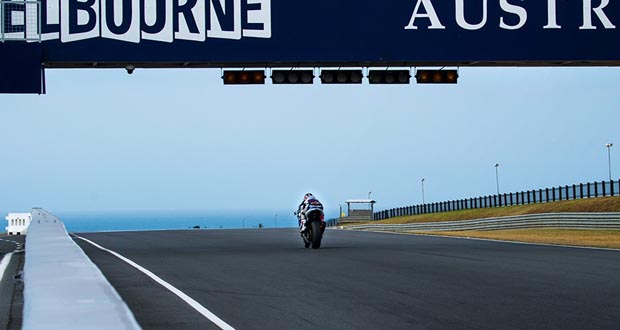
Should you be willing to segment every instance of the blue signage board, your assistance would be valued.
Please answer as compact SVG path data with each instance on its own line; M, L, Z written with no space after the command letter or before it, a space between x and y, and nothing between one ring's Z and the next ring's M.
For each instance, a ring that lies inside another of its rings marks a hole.
M492 65L619 65L620 56L620 1L610 0L317 0L310 1L289 0L42 0L40 21L22 17L30 15L26 5L4 5L0 33L8 35L37 31L41 39L42 61L46 67L84 67L132 64L139 66L204 66L208 67L257 66L357 66ZM0 52L6 50L0 43Z

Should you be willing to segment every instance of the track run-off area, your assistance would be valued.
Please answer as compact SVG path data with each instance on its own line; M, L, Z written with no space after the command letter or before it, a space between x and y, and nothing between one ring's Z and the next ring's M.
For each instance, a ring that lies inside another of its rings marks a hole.
M333 230L327 230L320 250L304 249L301 239L295 229L248 229L242 230L203 230L90 233L75 234L99 246L75 237L76 242L100 269L128 305L143 329L522 329L617 329L620 307L620 251L534 245L454 238ZM205 316L204 310L223 322Z

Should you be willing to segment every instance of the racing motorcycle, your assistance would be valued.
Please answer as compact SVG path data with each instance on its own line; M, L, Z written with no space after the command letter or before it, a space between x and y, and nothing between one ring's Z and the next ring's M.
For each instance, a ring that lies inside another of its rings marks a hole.
M314 250L320 248L321 244L322 237L326 227L326 224L324 220L324 214L322 208L309 208L306 212L306 228L301 234L302 240L303 238L305 248L309 248L311 245ZM301 214L295 213L300 220Z

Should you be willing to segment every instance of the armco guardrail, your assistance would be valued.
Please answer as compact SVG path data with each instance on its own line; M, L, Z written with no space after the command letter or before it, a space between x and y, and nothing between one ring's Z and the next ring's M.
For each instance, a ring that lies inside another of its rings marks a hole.
M347 226L344 229L359 230L394 231L450 231L473 230L495 230L504 229L537 228L541 227L569 229L620 229L620 213L550 213L546 214L537 214L492 218L469 220L436 222L407 224L374 224Z

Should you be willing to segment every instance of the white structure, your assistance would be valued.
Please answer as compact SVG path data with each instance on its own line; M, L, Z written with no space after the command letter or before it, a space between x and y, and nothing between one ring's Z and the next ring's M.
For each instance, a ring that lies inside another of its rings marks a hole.
M5 218L8 222L6 229L8 235L26 235L28 227L32 221L32 217L31 213L9 213Z

